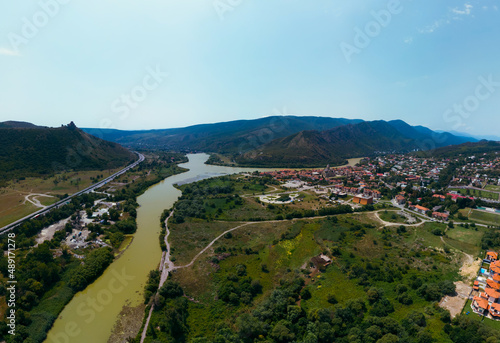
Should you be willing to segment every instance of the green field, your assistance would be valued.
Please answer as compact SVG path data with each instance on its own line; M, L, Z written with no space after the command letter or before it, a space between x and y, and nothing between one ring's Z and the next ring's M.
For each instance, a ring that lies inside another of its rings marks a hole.
M398 223L402 224L406 223L407 219L403 216L397 213L399 211L387 211L387 210L378 213L380 218L385 221L393 223Z
M448 229L446 233L448 237L454 240L459 241L477 246L480 246L482 236L484 235L484 231L481 227L473 228L467 228L456 225L453 229Z
M32 193L45 194L53 196L51 197L45 197L32 195L31 198L36 197L44 207L52 204L59 200L59 196L67 194L72 194L93 184L98 176L106 177L119 170L118 168L113 170L97 171L85 171L61 173L51 177L41 177L37 178L31 177L20 180L10 181L6 187L0 188L0 227L1 227L41 209L25 200L25 197Z
M487 224L498 225L500 225L500 214L493 213L482 211L476 210L472 210L469 216L469 220L470 219Z
M496 192L500 192L500 185L488 185L484 188L487 190L496 191Z

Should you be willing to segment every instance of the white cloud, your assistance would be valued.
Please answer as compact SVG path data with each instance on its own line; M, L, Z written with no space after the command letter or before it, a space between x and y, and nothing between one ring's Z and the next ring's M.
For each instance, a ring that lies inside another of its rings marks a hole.
M473 6L467 3L465 4L463 9L455 8L452 9L451 12L458 15L470 15L472 10Z
M13 56L20 56L19 52L14 50L9 49L2 47L0 47L0 55Z
M413 37L407 37L404 39L404 43L409 44L411 44L413 41Z
M420 33L428 34L432 33L438 29L442 26L450 23L450 21L446 19L438 19L440 20L435 20L434 23L431 24L420 29L419 30Z
M468 3L464 3L463 8L453 8L449 9L447 14L443 18L436 20L431 24L417 30L422 34L429 34L434 32L441 27L449 24L454 20L461 20L463 16L473 16L472 13L473 5Z

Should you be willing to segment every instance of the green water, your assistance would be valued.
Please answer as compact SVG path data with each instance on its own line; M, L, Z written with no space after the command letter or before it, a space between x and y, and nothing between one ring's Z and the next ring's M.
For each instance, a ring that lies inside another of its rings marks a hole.
M153 186L137 199L140 206L137 211L137 221L138 227L132 242L126 251L110 265L103 275L85 290L76 294L69 304L65 307L49 332L45 343L96 343L107 342L109 337L121 311L124 306L136 307L143 302L143 290L149 271L158 267L161 257L161 251L158 240L160 229L159 219L164 209L171 207L182 193L172 185L192 182L210 177L247 171L254 171L256 168L238 168L215 166L203 164L209 157L205 154L193 154L188 156L190 162L180 165L190 171L172 176Z

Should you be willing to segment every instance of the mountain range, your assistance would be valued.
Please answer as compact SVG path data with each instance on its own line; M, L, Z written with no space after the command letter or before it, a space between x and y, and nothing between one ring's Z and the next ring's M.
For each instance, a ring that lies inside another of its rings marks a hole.
M30 176L50 175L56 172L74 170L100 170L120 167L136 159L135 154L116 143L103 140L86 133L76 127L74 123L57 128L40 127L30 123L10 121L0 123L0 180Z
M253 120L240 120L220 123L196 125L183 128L156 130L128 131L109 129L82 129L88 133L131 147L155 148L188 151L200 151L225 155L241 165L251 166L284 167L308 167L330 164L335 165L343 163L348 158L368 156L377 153L400 153L421 150L428 150L446 146L479 141L472 137L457 136L447 132L436 132L422 126L412 126L401 120L385 121L365 121L357 119L299 116L272 116Z
M193 150L229 154L252 150L274 139L285 137L304 130L327 130L344 125L363 122L360 120L355 120L340 118L316 117L281 116L273 116L251 120L240 120L209 124L202 124L181 128L152 130L128 131L109 129L101 129L83 128L84 131L101 138L119 143L126 146L157 148L179 150Z

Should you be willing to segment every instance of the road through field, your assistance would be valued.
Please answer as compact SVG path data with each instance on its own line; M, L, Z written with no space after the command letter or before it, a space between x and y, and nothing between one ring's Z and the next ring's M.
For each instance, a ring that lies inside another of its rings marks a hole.
M55 197L50 195L44 194L35 193L31 193L25 196L25 202L27 201L31 203L35 206L41 208L46 208L47 206L41 204L39 200L36 198L41 197Z

